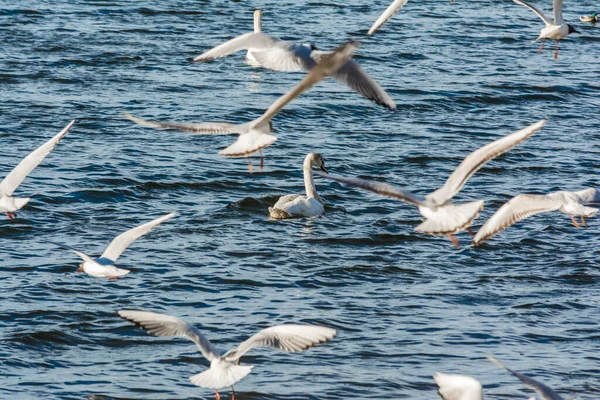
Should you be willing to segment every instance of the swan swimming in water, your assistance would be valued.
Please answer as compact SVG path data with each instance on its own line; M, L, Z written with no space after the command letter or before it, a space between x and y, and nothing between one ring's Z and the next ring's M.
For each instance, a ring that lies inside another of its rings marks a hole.
M327 173L324 160L320 154L314 153L309 153L305 158L303 165L303 170L306 192L306 196L295 194L282 196L273 207L269 207L270 216L275 219L282 219L302 217L312 217L321 215L324 211L324 203L317 191L314 182L312 168L316 167Z

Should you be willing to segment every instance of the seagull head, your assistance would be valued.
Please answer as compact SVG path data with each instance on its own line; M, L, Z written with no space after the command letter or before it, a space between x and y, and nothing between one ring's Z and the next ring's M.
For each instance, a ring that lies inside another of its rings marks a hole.
M572 25L568 24L568 34L575 33L581 34L580 33L580 32L575 29Z

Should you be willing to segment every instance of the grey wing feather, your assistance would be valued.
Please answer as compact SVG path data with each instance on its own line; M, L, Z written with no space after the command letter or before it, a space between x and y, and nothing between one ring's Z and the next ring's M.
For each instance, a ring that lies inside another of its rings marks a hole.
M281 350L287 352L297 352L305 350L318 344L326 342L334 338L337 333L335 329L320 326L306 325L296 325L290 324L286 325L280 325L264 329L250 338L243 342L234 350L230 351L223 356L229 361L238 360L247 352L253 348L258 347L269 347Z
M203 356L209 361L219 357L220 353L202 333L192 325L181 319L170 315L133 310L119 310L118 315L122 318L131 321L151 334L157 336L177 336L186 338L196 343Z
M239 125L235 125L228 123L215 123L211 122L207 123L178 123L168 122L166 123L150 121L137 117L127 113L122 113L123 116L140 125L153 128L164 129L170 129L199 134L232 134L239 133L236 128Z
M524 6L528 8L537 14L543 21L546 25L551 25L552 21L548 18L546 17L544 13L534 6L520 0L512 0L516 3Z
M544 195L532 195L522 194L515 197L501 207L479 230L473 239L473 244L476 246L492 237L518 222L531 216L545 212L558 210L562 204Z
M116 237L105 250L101 257L103 257L116 262L125 249L135 240L151 231L155 227L165 221L174 217L177 213L170 213L168 214L149 222L127 231Z
M75 122L75 120L73 120L56 135L48 141L24 158L0 183L0 193L10 196L13 194L16 189L23 181L44 159L56 146L59 142L68 132Z
M402 7L406 4L408 0L394 0L386 10L381 14L368 31L367 35L371 35L374 33L386 22Z
M554 21L557 25L561 25L564 21L563 16L563 0L553 0L553 5Z
M418 206L427 206L425 198L419 195L399 189L393 186L380 182L372 181L356 178L348 178L319 172L318 170L313 173L324 178L347 184L356 187L374 192L383 196L401 200L401 201Z
M519 379L525 384L531 388L542 397L542 400L564 400L564 398L559 395L553 390L547 386L542 383L535 380L525 375L518 372L512 370L503 365L503 364L493 357L488 355L487 358L492 362L498 366L506 370L513 375Z
M396 109L396 104L384 89L353 60L348 60L333 76L337 81L347 86L364 97L391 110ZM318 63L328 52L313 51L311 57Z
M442 187L428 196L438 204L444 204L458 193L471 176L481 168L487 162L503 154L519 144L541 129L545 124L547 120L542 120L523 129L508 135L489 144L473 152L467 156L450 176Z
M272 37L263 33L250 32L237 37L219 45L204 53L196 57L193 61L206 61L226 56L241 50L248 49L266 49L275 45L278 41Z
M92 258L85 254L70 246L60 243L51 241L47 241L59 247L63 248L72 252L79 256L81 259L87 262L95 262Z

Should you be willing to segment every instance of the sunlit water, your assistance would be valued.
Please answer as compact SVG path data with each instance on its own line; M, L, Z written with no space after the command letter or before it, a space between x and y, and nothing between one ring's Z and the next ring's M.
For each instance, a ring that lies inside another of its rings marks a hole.
M514 378L484 359L487 353L557 389L564 397L599 398L599 221L591 218L587 229L576 229L565 214L540 215L517 225L478 248L470 248L467 233L458 235L463 247L457 250L447 239L420 235L412 230L422 220L415 208L318 178L317 185L327 203L326 214L314 220L269 221L267 208L281 195L303 191L301 164L308 151L321 152L332 173L383 180L424 194L439 187L465 155L488 142L547 117L547 127L514 150L487 165L471 179L455 201L487 200L476 229L504 202L516 194L600 187L599 28L578 22L578 16L598 10L591 0L565 3L565 17L583 33L562 41L559 60L553 61L553 43L540 55L532 42L544 25L532 12L509 1L413 0L372 38L362 37L389 1L188 1L141 2L137 1L3 1L0 6L0 175L5 176L24 156L75 118L80 121L16 194L34 198L16 220L0 219L0 398L83 398L156 399L213 398L213 392L193 386L187 379L209 365L188 340L153 337L116 317L117 309L134 308L174 314L195 324L224 351L266 326L284 323L322 324L340 330L335 341L298 355L257 349L242 360L257 367L236 387L239 399L435 399L435 371L468 374L482 381L488 399L523 398L532 395ZM329 49L348 39L363 39L356 60L386 88L399 106L395 113L376 106L333 81L326 81L285 108L273 121L279 140L266 151L265 172L250 175L245 160L220 158L216 153L233 141L231 136L198 136L137 126L119 116L125 111L156 120L244 122L256 117L303 76L298 73L275 73L246 66L243 52L208 64L191 63L191 58L229 38L252 29L252 9L264 8L263 30L275 36ZM118 262L133 273L116 282L75 274L79 258L47 241L60 241L97 257L118 233L176 209L181 214L133 244ZM551 1L534 2L549 13Z

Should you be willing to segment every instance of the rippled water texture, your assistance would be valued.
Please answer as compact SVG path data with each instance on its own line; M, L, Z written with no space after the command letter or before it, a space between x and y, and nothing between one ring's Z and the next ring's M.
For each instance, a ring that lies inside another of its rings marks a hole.
M376 106L332 81L324 82L282 111L273 121L279 140L267 150L265 173L249 175L245 159L225 159L216 154L232 140L229 136L198 136L137 126L119 116L124 111L157 120L244 122L256 116L303 76L298 73L275 73L246 66L243 53L207 64L191 63L191 58L229 38L251 30L253 8L264 8L263 29L272 35L329 49L348 39L361 38L390 0L240 2L171 0L158 2L82 1L4 1L0 3L0 175L4 176L28 153L76 117L80 121L16 194L34 198L16 220L0 219L0 398L80 398L156 399L213 398L212 391L193 386L187 378L208 366L189 340L152 337L115 316L120 308L139 308L178 315L198 326L220 349L227 350L260 329L280 322L323 324L340 330L335 341L298 355L265 350L251 352L242 362L256 366L250 376L236 386L240 399L435 399L434 371L468 374L482 381L488 399L525 398L531 395L517 380L484 359L487 353L557 389L566 398L599 399L599 218L589 219L590 228L578 230L560 213L537 216L506 231L479 248L470 248L467 233L458 235L464 247L458 250L445 238L422 236L412 230L422 220L415 208L319 178L316 183L327 203L326 214L314 220L269 221L267 208L281 195L303 191L301 163L308 151L321 152L331 173L384 180L424 194L439 187L464 156L477 147L545 117L550 120L543 130L506 155L490 163L473 177L455 201L487 200L476 229L504 202L516 194L600 187L599 28L578 22L578 16L596 11L597 1L566 1L565 17L583 33L562 41L559 61L553 61L553 43L540 55L532 42L544 25L532 12L509 1L412 0L372 38L365 38L355 59L387 89L399 106L395 113ZM47 242L56 240L97 256L118 233L175 209L181 214L133 244L118 262L134 272L122 280L108 281L75 274L79 258ZM550 13L550 0L533 2Z

